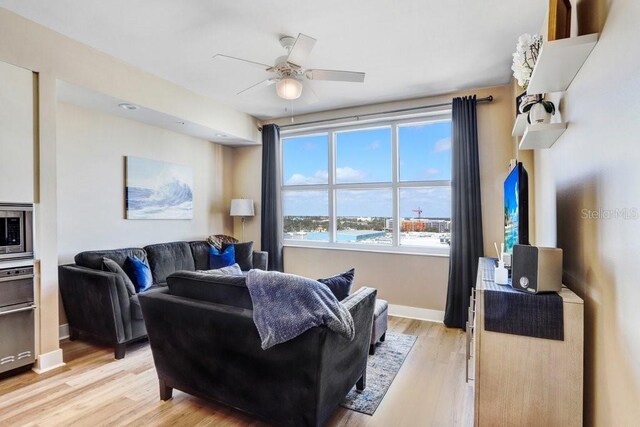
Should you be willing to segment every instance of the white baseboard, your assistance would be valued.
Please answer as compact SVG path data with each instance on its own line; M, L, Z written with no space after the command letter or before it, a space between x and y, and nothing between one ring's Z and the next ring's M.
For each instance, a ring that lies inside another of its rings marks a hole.
M32 370L38 374L40 374L65 366L63 359L63 353L62 349L58 349L51 352L39 355L36 360L35 366Z
M59 325L59 340L61 340L69 338L69 327L68 323L66 324Z
M389 315L425 321L436 322L442 323L444 318L444 311L434 310L422 308L399 305L389 304Z

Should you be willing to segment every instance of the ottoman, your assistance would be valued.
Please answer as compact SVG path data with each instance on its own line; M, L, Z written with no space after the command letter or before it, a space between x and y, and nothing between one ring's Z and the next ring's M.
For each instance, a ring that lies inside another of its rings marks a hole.
M374 315L371 337L369 354L374 356L375 352L375 346L378 341L383 342L385 338L387 328L388 312L388 304L386 300L377 299L375 304Z

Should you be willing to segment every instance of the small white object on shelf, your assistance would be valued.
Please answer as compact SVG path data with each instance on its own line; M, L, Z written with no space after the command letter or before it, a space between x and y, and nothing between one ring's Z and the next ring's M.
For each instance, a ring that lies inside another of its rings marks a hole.
M552 92L566 91L569 86L598 41L598 33L563 39L544 43L537 61L534 68L527 90L527 94L542 94Z
M521 113L517 116L512 132L512 136L517 137L515 136L520 136L524 135L526 129L528 124L527 117L528 113Z
M543 149L550 148L555 142L565 131L567 127L567 123L551 123L549 124L534 124L527 126L519 145L519 150Z

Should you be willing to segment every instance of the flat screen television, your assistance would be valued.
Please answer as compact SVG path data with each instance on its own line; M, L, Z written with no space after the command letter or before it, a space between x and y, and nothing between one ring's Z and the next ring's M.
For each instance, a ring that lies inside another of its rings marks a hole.
M504 235L505 253L512 254L514 244L529 245L528 198L528 175L521 162L518 162L516 166L509 174L504 183Z

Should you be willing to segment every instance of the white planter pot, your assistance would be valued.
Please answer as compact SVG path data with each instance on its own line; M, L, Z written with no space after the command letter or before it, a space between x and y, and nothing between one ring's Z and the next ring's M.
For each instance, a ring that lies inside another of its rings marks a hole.
M537 103L533 105L529 111L529 119L531 124L550 123L551 118L551 114L546 111L542 103Z

